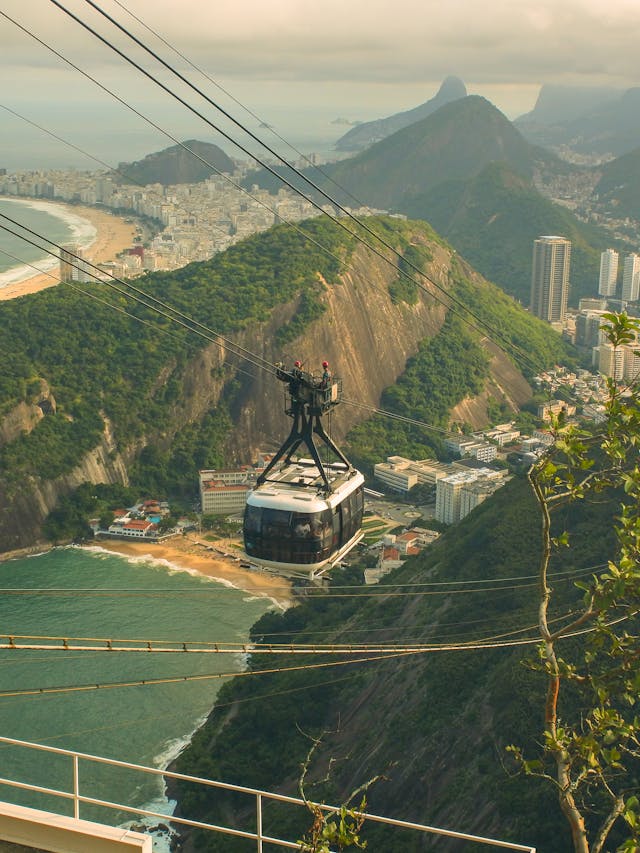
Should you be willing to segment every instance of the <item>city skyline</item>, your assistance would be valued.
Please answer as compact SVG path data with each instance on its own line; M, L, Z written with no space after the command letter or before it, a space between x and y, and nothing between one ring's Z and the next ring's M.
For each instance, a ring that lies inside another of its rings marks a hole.
M614 0L604 10L593 0L572 0L559 8L545 0L532 9L522 1L497 0L481 6L468 0L450 4L404 0L391 8L380 0L366 5L358 0L346 7L329 0L321 9L299 0L281 0L267 4L248 3L240 17L236 6L224 0L213 7L198 0L185 0L178 13L175 2L137 0L127 8L202 68L235 97L297 145L331 145L349 127L331 122L369 120L414 107L434 96L443 78L452 73L463 79L470 93L485 96L512 119L532 108L543 83L628 88L637 84L633 20L640 17L636 3ZM5 106L111 161L136 157L172 144L6 19L0 18L1 65ZM6 0L4 12L182 139L192 137L216 141L210 129L175 104L47 0L27 4ZM3 155L11 168L37 167L39 154L45 166L82 165L82 158L14 116L2 111ZM151 61L82 0L64 0L68 7L150 68ZM116 0L105 0L104 8L184 71L187 65L132 18ZM216 100L257 130L259 125L221 91L206 83Z

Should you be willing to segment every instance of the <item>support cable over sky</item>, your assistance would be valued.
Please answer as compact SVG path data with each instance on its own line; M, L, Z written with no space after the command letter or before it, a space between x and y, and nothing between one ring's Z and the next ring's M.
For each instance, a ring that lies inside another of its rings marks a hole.
M241 144L170 88L155 77L80 18L61 4L58 0L49 1L150 80L248 156L255 160L275 177L299 195L350 235L362 243L385 262L394 266L395 271L451 310L454 304L465 313L459 316L471 327L482 335L481 326L494 342L501 341L507 352L518 353L523 362L528 364L534 371L538 369L525 351L510 341L457 298L427 276L415 265L405 258L390 244L362 220L357 217L290 164L252 132L246 128L178 72L143 44L144 49L198 93L209 103L255 140L284 165L317 191L348 218L392 253L422 279L446 297L451 303L444 302L419 280L414 279L381 251L351 229L338 217L330 213L321 205L283 177L262 159ZM49 49L53 50L49 45L18 24L20 28ZM116 24L124 32L128 31L122 25ZM74 66L77 71L85 75L78 67ZM54 50L64 61L69 62ZM476 322L470 322L469 316ZM9 18L4 12L4 17Z

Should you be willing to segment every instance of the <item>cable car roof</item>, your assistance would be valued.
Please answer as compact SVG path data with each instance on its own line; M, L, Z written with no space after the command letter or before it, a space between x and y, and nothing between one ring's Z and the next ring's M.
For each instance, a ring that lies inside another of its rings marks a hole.
M325 466L325 472L333 489L332 493L326 496L322 494L324 482L319 469L311 459L303 459L271 472L268 481L254 488L247 496L247 504L251 506L267 506L303 512L316 512L327 507L336 505L348 494L364 482L364 478L359 472L351 471L341 462Z

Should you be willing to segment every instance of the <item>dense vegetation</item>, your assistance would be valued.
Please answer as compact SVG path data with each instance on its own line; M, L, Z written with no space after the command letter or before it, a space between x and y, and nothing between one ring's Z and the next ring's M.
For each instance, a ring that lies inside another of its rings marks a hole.
M312 180L343 204L352 206L354 197L371 206L393 210L430 222L482 274L524 304L529 305L533 240L542 234L560 234L573 241L570 304L577 306L580 297L595 294L598 281L600 252L612 244L610 232L581 222L571 211L546 199L534 186L533 176L540 172L546 176L563 174L570 168L550 153L529 144L503 114L483 98L469 96L443 106L427 118L402 129L350 159L323 168L335 183L309 171ZM623 216L633 209L636 163L626 160L618 167L604 167L602 194L608 193L613 180L612 205L619 199ZM256 183L276 193L280 182L263 170L248 176L247 184ZM398 282L394 298L406 302L405 285ZM631 177L622 174L631 166ZM335 184L345 189L342 194Z
M480 272L526 306L530 300L532 253L533 241L542 234L560 234L572 241L570 281L570 304L577 307L580 297L596 294L599 272L600 252L611 245L611 236L603 230L579 221L569 210L554 204L539 193L530 182L503 163L495 163L488 166L478 175L467 180L454 180L443 183L409 201L405 210L411 217L426 219Z
M599 195L600 203L604 202L608 206L610 214L617 219L628 217L637 221L640 220L640 147L633 151L602 166L602 176L594 191Z
M126 447L141 436L160 435L166 427L168 412L179 403L184 367L197 348L207 343L163 318L100 285L85 286L91 296L110 302L111 308L63 284L31 298L0 303L0 322L3 328L0 351L4 368L0 377L0 414L5 414L22 401L36 401L42 378L48 384L57 404L56 412L46 415L31 432L5 445L0 451L0 464L5 482L17 484L28 475L53 478L74 468L85 452L97 444L103 431L103 414L110 422L120 447ZM271 308L302 293L301 313L294 322L297 333L316 315L318 272L328 282L335 282L350 243L348 235L322 220L312 220L301 227L329 251L325 251L285 225L275 228L267 235L255 236L204 263L192 264L174 273L157 273L137 281L135 285L220 333L226 334L267 319ZM162 482L165 463L156 477Z
M119 163L117 179L143 186L155 183L170 185L182 183L198 183L219 172L233 174L235 167L233 162L217 145L188 139L184 144L190 151L185 150L181 145L175 145L161 151L147 155L144 159L131 163ZM195 152L196 157L190 152Z
M293 791L309 742L305 736L328 732L311 779L324 777L330 755L338 759L328 784L312 789L312 796L334 802L378 772L389 778L369 791L371 811L537 846L540 853L564 853L570 849L568 835L549 790L510 774L504 747L511 742L533 744L541 723L540 700L544 691L544 676L521 666L524 651L518 648L432 654L319 671L291 672L235 680L220 692L218 708L177 763L179 771L282 791ZM414 558L374 588L364 588L355 596L351 578L338 574L329 595L319 592L283 615L266 614L253 629L254 639L270 642L458 642L483 637L522 637L524 627L535 623L535 571L538 541L533 499L524 480L515 479L418 558ZM575 508L559 522L572 530L573 549L564 552L555 569L577 571L605 560L614 547L610 527L613 506L604 502ZM179 797L183 816L226 821L231 813L244 817L244 826L251 825L250 807L236 799L192 791L185 785ZM375 830L364 828L372 850L459 851L463 848L441 838L435 844L393 834L386 842ZM578 594L570 578L559 574L552 584L568 610ZM270 816L269 827L300 838L301 822L289 817ZM206 851L244 851L252 848L227 839L220 848L212 838L197 848ZM269 667L292 667L291 657L269 658ZM252 669L267 669L262 655L250 660ZM441 582L448 582L457 592L453 596Z
M425 422L436 428L432 433L419 426L375 415L351 430L348 439L352 459L366 471L371 471L374 463L383 460L387 455L396 454L416 459L442 455L442 431L450 427L450 410L466 397L473 397L482 391L489 372L487 355L478 342L479 335L456 314L450 313L439 334L422 343L416 355L408 360L405 371L395 385L385 390L381 400L381 407L400 415ZM455 295L470 311L471 322L476 326L479 319L496 330L517 364L525 374L531 376L534 365L539 369L555 363L572 364L572 351L549 326L536 320L522 310L498 288L489 285L479 286L473 281L465 264L454 258L451 269L451 281ZM506 413L500 401L493 400L489 408L495 422L505 419ZM522 353L527 353L527 360L523 361Z
M477 96L470 96L446 104L428 117L398 131L350 159L322 167L332 182L308 169L309 178L343 204L353 206L353 197L373 207L407 213L411 199L447 181L472 179L489 163L496 161L504 162L521 175L530 178L542 162L545 169L558 170L564 168L554 155L531 146L500 111L485 99ZM257 183L275 193L280 185L275 177L263 170L248 175L244 182L247 186ZM305 183L293 179L293 183L303 188ZM336 183L346 191L342 193L335 187Z
M488 373L488 359L468 328L456 315L450 314L439 334L421 344L416 355L408 360L405 371L395 386L386 389L382 396L381 407L403 416L423 421L443 431L448 429L450 410L466 396L474 396L481 391ZM420 427L379 416L375 416L351 430L348 441L353 459L364 470L372 470L373 464L392 454L398 454L415 460L440 454L442 433L436 432L429 433Z

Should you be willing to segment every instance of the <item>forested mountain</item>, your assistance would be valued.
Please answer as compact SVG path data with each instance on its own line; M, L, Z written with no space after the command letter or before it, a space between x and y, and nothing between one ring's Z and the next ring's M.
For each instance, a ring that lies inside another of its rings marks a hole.
M130 163L120 163L118 167L118 180L143 185L158 183L165 185L202 182L217 171L229 173L234 172L234 163L217 145L189 139L183 143L189 151L179 145L175 145L161 151L150 154L141 160ZM190 152L195 152L196 157Z
M595 191L599 198L599 203L607 208L612 216L618 219L628 217L640 222L640 146L634 150L608 163L601 167L602 173L601 178L596 186Z
M536 111L517 120L516 125L526 138L535 144L549 146L567 146L580 153L601 155L610 154L617 156L630 152L640 145L640 88L636 87L608 98L603 102L593 104L577 115L573 106L564 118L553 113L547 117L536 116Z
M378 773L387 777L368 791L366 804L371 812L534 846L541 853L568 853L573 848L551 786L515 775L504 747L515 742L531 752L543 726L544 675L521 660L536 657L535 649L518 647L412 655L358 665L337 665L334 670L288 672L237 679L223 688L208 722L175 764L180 772L296 794L296 784L310 739L325 734L308 776L310 781L324 778L329 767L329 782L312 789L314 799L338 804L351 791ZM333 589L317 592L283 615L267 614L253 628L255 641L287 643L458 643L481 638L520 638L536 620L535 567L540 544L535 504L524 477L504 487L419 557L413 558L378 585L354 592L349 575L336 574ZM554 572L595 566L612 554L611 518L616 508L603 500L564 515L575 545L554 563ZM252 820L241 801L218 791L195 793L186 786L178 790L180 815L209 821ZM486 849L443 838L432 839L394 830L387 834L364 825L371 851L458 853ZM310 819L269 812L269 829L299 839ZM243 841L201 842L193 836L184 850L235 853L253 849ZM570 579L559 574L553 585L563 613L581 595ZM290 656L269 658L269 668L292 666ZM265 669L264 655L250 659L250 668ZM317 661L296 657L296 666Z
M401 112L385 118L361 123L350 130L336 142L334 147L339 151L358 151L408 126L429 116L446 103L466 97L467 93L464 83L458 77L450 76L445 79L436 95L426 102L410 110Z
M579 221L569 210L553 203L539 193L530 182L503 163L492 163L472 179L444 182L407 203L406 212L413 218L426 218L479 271L525 305L529 305L533 240L542 234L560 234L571 240L572 246L569 303L576 306L580 298L594 293L597 285L601 252L611 245L611 237L602 230Z
M514 123L524 135L528 137L527 127L531 125L536 126L552 126L560 122L564 122L575 119L620 99L623 94L622 90L609 87L572 86L549 84L545 84L541 88L533 110L517 118Z
M555 156L530 145L499 110L483 97L470 96L443 106L430 116L397 132L350 159L324 166L323 170L335 183L328 181L322 174L312 170L304 170L314 182L344 204L354 206L354 198L371 207L403 212L412 199L449 180L463 180L474 177L488 164L495 161L504 162L524 177L531 178L537 169L560 170L566 168ZM275 193L280 184L274 177L263 170L248 174L245 184L257 183ZM297 186L304 186L300 180L293 180ZM334 184L345 189L341 194ZM284 167L279 172L286 174Z
M464 257L507 292L528 306L533 240L542 234L557 233L572 239L571 305L576 305L581 296L594 294L597 288L600 252L612 244L608 231L584 224L567 208L553 203L539 192L533 181L568 175L572 167L542 149L530 145L508 119L485 99L473 95L446 105L431 116L396 133L354 157L322 168L345 192L341 192L321 174L307 171L312 180L343 204L353 207L357 202L402 213L431 222ZM263 171L250 174L246 183L258 182L276 192L277 180Z
M134 482L141 491L193 493L199 467L210 467L224 460L250 461L258 448L273 448L273 438L288 429L272 375L240 365L227 348L192 334L98 284L87 288L90 294L114 303L117 312L63 284L29 297L0 303L0 352L5 368L0 376L0 551L28 545L40 536L43 519L75 488L85 482ZM498 345L483 342L482 372L440 395L437 416L444 421L466 395L476 400L477 426L486 423L493 401L516 410L531 394L520 370L549 365L564 357L561 339L545 324L526 314L459 259L426 224L376 218L371 225L399 249L404 270L422 269L430 281L420 289L334 224L312 219L298 229L283 225L247 240L204 263L195 263L173 273L156 273L135 281L137 286L272 362L300 357L312 367L327 357L359 402L377 406L383 389L393 385L426 340L442 340L442 355L432 362L430 382L439 386L437 373L455 341L443 302L445 292L457 292L474 313L501 331ZM338 439L363 418L363 411L343 405L332 423ZM514 345L530 357L523 369Z

